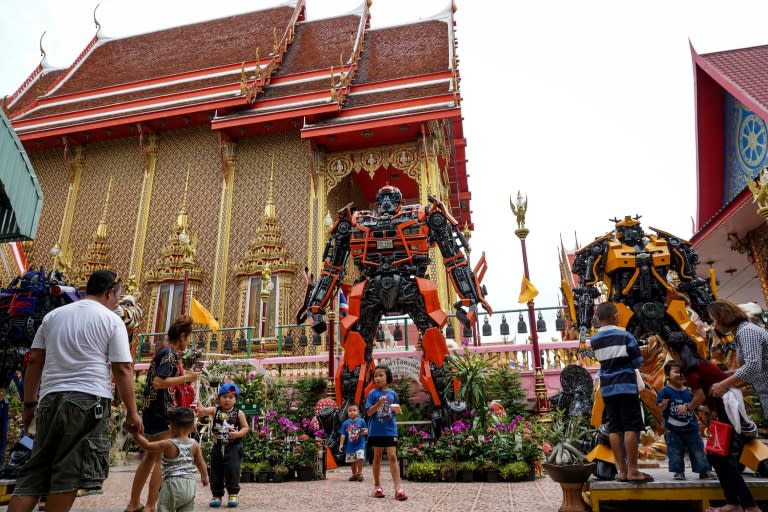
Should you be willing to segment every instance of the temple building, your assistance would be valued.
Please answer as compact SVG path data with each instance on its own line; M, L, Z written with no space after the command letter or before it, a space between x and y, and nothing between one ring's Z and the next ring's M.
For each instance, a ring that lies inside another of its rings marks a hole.
M768 299L768 178L768 73L764 65L768 60L768 45L699 55L691 48L694 70L697 152L697 197L698 201L695 233L691 241L698 252L702 263L698 270L705 278L708 267L714 267L718 278L718 296L736 303L755 302L765 310Z
M361 208L372 208L377 189L388 183L401 188L406 203L426 203L428 193L443 200L464 229L473 230L467 177L453 6L428 19L380 29L370 29L372 2L363 0L355 11L327 19L307 21L305 0L293 0L262 10L121 38L106 37L97 23L95 36L68 69L52 69L44 60L2 104L36 172L45 198L35 242L24 242L25 256L31 267L54 265L81 287L93 269L109 267L142 291L147 332L163 332L193 297L209 309L223 327L255 327L258 336L275 337L275 325L290 324L306 290L305 272L318 275L328 230L337 210L351 201ZM435 261L429 275L437 281L444 308L455 302L441 261Z

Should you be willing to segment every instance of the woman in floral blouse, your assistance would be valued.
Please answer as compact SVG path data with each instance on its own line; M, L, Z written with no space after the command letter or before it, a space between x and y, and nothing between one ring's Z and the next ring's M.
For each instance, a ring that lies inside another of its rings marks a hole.
M171 438L167 415L168 411L175 408L172 391L177 387L181 388L185 384L199 380L200 372L184 373L180 360L192 335L192 319L187 316L178 316L168 330L168 341L157 352L153 358L147 376L144 391L144 406L142 416L144 427L144 434L151 442ZM159 453L155 454L146 451L136 470L132 486L130 501L124 512L137 512L145 509L141 502L141 493L149 475L152 471L146 505L148 511L154 512L162 480L160 467Z

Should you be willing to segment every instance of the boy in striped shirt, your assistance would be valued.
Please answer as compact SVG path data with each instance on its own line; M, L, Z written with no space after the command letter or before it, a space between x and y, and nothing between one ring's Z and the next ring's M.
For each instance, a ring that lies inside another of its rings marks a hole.
M642 358L638 343L634 336L618 326L619 315L616 306L609 301L598 305L596 309L596 316L601 326L596 335L591 338L590 343L596 358L600 363L600 391L605 404L605 419L608 428L610 444L616 461L618 481L642 482L653 481L652 477L638 470L638 432L644 428L638 389L636 369L641 366Z

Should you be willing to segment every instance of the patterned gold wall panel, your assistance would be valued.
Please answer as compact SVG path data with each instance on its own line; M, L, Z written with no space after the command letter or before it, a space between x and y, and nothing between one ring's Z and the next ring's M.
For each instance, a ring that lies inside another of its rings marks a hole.
M111 249L111 268L126 279L129 268L143 170L143 161L138 146L137 138L125 138L119 140L95 143L86 147L85 160L77 206L74 215L70 245L73 250L73 265L75 270L86 262L89 243L98 226L105 202L110 176L113 182L106 218L108 230L108 239Z
M332 218L336 220L338 210L350 203L352 203L359 210L367 210L375 207L375 203L369 203L361 188L356 183L355 179L370 179L366 173L356 177L351 174L343 178L330 192L330 196L327 200L327 204ZM350 257L347 266L347 270L344 281L347 284L351 284L360 274ZM325 240L321 240L320 246L321 250L324 248ZM323 218L326 212L322 212Z
M69 183L65 165L63 149L59 148L42 152L29 152L30 161L36 173L43 192L44 201L36 238L32 245L31 258L27 259L30 267L39 268L42 264L47 270L51 268L53 259L49 252L58 239Z
M158 145L157 165L152 194L144 256L143 274L154 267L162 249L166 244L182 204L187 168L191 166L188 195L189 229L190 235L198 237L196 260L203 272L203 280L197 292L197 299L206 306L210 305L212 282L212 269L214 264L219 204L222 178L217 136L210 129L202 127L185 130L161 133ZM153 310L153 305L146 305L146 311Z
M300 139L298 133L285 133L238 141L237 168L235 175L229 262L231 269L244 258L249 242L253 239L267 199L271 163L274 155L274 197L277 214L282 230L283 243L291 258L303 268L307 243L309 191L311 186L310 169L310 151L306 143ZM239 286L231 275L227 284L225 322L234 322L237 316ZM299 278L294 281L290 310L295 312L304 296L304 281Z

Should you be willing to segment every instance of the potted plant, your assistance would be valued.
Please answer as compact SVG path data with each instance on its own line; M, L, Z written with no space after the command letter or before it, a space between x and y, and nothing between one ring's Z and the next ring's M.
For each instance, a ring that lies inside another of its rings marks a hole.
M523 461L516 461L504 465L499 468L499 473L502 479L506 481L524 481L529 480L532 473L532 466Z
M499 477L500 471L498 463L490 459L486 459L482 461L479 467L485 474L486 482L495 483L499 481Z
M288 475L289 469L286 465L282 464L278 464L272 467L273 471L272 480L275 483L280 483L284 482Z
M318 455L318 447L316 441L303 434L296 446L294 446L292 455L294 460L297 474L297 479L301 481L308 481L315 479L315 469L317 465Z
M472 482L474 470L477 469L477 465L474 461L468 460L463 461L456 462L457 477L457 481L464 482Z
M560 484L563 494L563 502L560 508L560 512L584 512L588 509L581 496L583 486L596 469L596 463L587 462L585 456L578 447L583 439L590 435L593 430L586 425L586 418L579 416L567 416L562 410L553 414L550 428L545 430L544 439L544 450L547 455L547 461L542 464L549 477Z
M242 462L241 467L241 482L249 483L254 481L254 468L259 463L249 462Z
M268 483L271 477L272 469L268 462L265 461L263 462L256 463L256 466L253 471L254 475L254 481L258 483Z
M441 480L445 482L455 482L457 479L457 465L455 461L451 460L445 460L440 463L440 472Z

